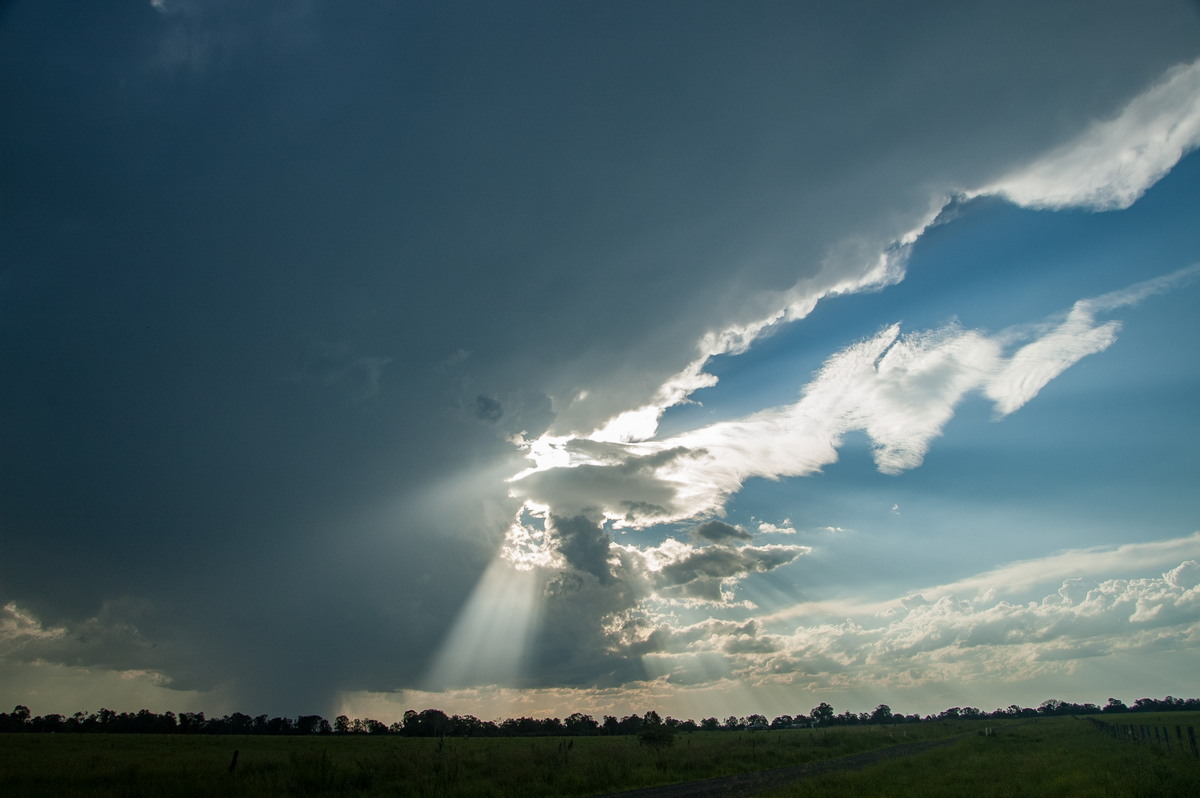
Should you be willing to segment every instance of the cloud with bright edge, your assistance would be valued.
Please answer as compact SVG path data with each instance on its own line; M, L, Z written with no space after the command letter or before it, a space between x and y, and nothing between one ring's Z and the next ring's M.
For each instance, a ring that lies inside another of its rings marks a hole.
M997 417L1010 415L1032 399L1047 383L1084 357L1104 350L1116 340L1118 321L1097 321L1097 314L1130 305L1178 285L1200 272L1196 265L1095 298L1078 301L1063 317L990 335L951 324L940 329L904 334L896 323L830 357L797 402L654 441L627 443L568 441L556 446L566 465L527 471L513 481L514 496L572 515L591 510L621 527L638 528L721 512L728 497L752 477L775 478L812 475L838 460L837 451L848 432L862 430L873 441L875 463L882 473L896 474L920 466L932 440L938 437L960 403L973 391L993 400Z
M804 318L822 298L880 288L902 279L909 250L952 198L997 195L1033 208L1083 207L1099 210L1127 207L1200 141L1200 62L1175 68L1113 119L1097 123L1072 142L985 188L951 192L932 203L915 227L872 256L851 245L833 250L823 268L780 295L775 309L756 320L708 333L698 344L696 357L659 388L650 404L623 412L591 432L516 439L532 465L510 480L512 495L524 502L504 550L509 562L523 567L579 570L612 600L576 609L614 654L639 652L665 674L673 657L705 662L705 676L771 674L791 680L820 676L833 684L854 665L863 674L917 683L965 666L993 675L1057 666L1052 651L1082 644L1130 650L1197 638L1197 561L1181 560L1157 579L1096 579L1091 575L1070 576L1039 601L1012 603L995 600L995 589L975 598L958 598L948 590L908 596L870 623L860 620L801 626L785 633L713 619L681 629L659 623L647 605L732 606L739 579L780 567L811 551L807 546L755 545L751 534L713 519L747 479L812 475L834 462L845 434L860 429L870 437L878 470L892 474L916 467L963 399L974 391L993 401L998 419L1015 412L1072 364L1113 344L1121 325L1097 317L1173 288L1197 274L1197 265L1073 305L1061 317L990 334L957 326L906 333L895 323L831 356L794 403L655 440L661 413L717 380L703 368L716 355L737 355L783 324ZM97 660L120 670L131 650L145 651L135 627L118 624L97 644L87 628L105 626L101 617L78 629L46 628L18 605L5 605L0 634L6 655L25 661L96 661L96 645L112 649ZM637 529L703 517L699 546L669 538L656 546L615 544L607 529ZM509 609L532 608L531 587L497 586ZM450 641L488 627L488 615L473 614L473 599ZM504 670L487 675L503 683L517 669L514 652ZM1113 552L1103 552L1068 569L1075 574ZM897 657L908 658L910 668L886 676ZM759 533L790 533L790 527L763 523ZM515 639L528 639L533 619L514 631ZM370 363L367 385L374 386L381 363ZM1047 572L1066 570L1066 562L1045 560ZM463 672L458 680L478 683L485 675ZM847 270L847 252L859 258L857 270Z
M626 411L587 435L547 435L518 442L533 465L513 478L513 495L530 504L574 512L589 508L620 526L640 527L720 512L726 497L752 476L772 478L813 474L837 459L836 450L847 431L863 430L872 438L878 469L889 474L916 467L959 403L972 390L993 400L998 417L1011 414L1033 398L1046 384L1082 358L1110 347L1121 327L1117 321L1098 322L1096 316L1172 288L1196 273L1197 265L1100 297L1078 301L1061 319L1046 319L1033 332L1022 326L994 335L950 325L938 330L902 334L897 323L831 357L797 403L654 441L661 413L717 379L702 369L714 355L740 353L779 324L803 318L825 297L880 287L900 279L909 250L953 197L932 204L922 223L864 261L855 275L826 269L797 283L774 311L754 322L707 334L698 345L698 357L660 387L652 404ZM954 192L961 197L1000 195L1027 207L1081 207L1097 210L1127 207L1200 142L1200 61L1174 67L1112 119L1095 123L1074 140L988 187Z
M603 584L620 585L622 599L599 610L579 607L580 621L598 626L608 651L664 650L681 632L643 616L648 601L734 607L737 582L751 573L770 571L811 551L805 546L753 546L750 533L717 520L729 498L751 477L774 479L812 475L835 462L846 434L861 430L871 439L876 467L891 475L918 467L962 400L975 393L992 401L997 421L1019 410L1060 374L1083 358L1103 351L1116 340L1121 322L1099 317L1180 285L1200 272L1199 264L1078 302L1055 317L990 334L951 323L938 329L906 332L894 323L832 355L794 402L656 440L662 412L717 380L703 368L714 355L737 355L782 324L803 318L825 297L881 288L902 279L910 248L955 198L999 195L1026 207L1111 209L1129 206L1200 141L1200 61L1174 68L1112 119L1095 123L1078 138L987 187L953 191L933 201L918 225L873 255L851 245L780 296L775 309L756 320L705 334L694 359L659 388L650 404L626 410L587 434L548 432L534 439L514 438L532 465L510 479L511 495L523 502L502 554L520 568L570 569ZM736 656L717 671L730 674L752 670L746 658L759 657L757 669L783 674L825 667L830 674L897 655L969 659L982 644L1020 639L1030 646L1057 641L1066 625L1094 615L1112 623L1094 634L1137 620L1140 635L1155 635L1153 618L1182 620L1194 606L1194 594L1181 587L1194 567L1186 562L1156 582L1108 580L1088 603L1044 601L1027 605L979 604L946 596L903 603L904 615L873 631L857 625L825 625L777 637L746 638L710 646L704 656ZM642 529L700 519L699 547L674 538L650 547L612 541L609 530ZM1043 661L1017 646L1008 646L1012 662ZM790 532L786 525L761 524L760 533ZM914 661L912 673L929 673L933 663ZM858 269L846 269L846 251L858 256Z

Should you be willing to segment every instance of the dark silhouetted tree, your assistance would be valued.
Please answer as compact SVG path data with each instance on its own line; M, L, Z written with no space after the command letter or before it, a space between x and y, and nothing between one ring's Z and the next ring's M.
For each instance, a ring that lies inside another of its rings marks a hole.
M590 715L580 713L576 712L568 716L564 721L564 725L568 734L575 735L588 735L595 734L599 728L597 721Z
M663 722L657 712L649 711L643 716L641 728L637 734L640 744L646 746L657 749L668 747L673 744L675 732L671 726Z

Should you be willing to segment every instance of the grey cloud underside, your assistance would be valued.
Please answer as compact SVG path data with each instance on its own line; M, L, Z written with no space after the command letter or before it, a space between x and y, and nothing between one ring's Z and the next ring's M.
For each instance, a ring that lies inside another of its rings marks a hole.
M665 566L654 581L657 594L662 597L695 599L715 603L723 603L727 597L725 590L728 580L746 576L752 573L763 573L787 564L808 551L807 547L791 546L745 547L734 549L721 546L710 546L698 550Z
M175 686L229 690L242 711L328 712L338 689L397 689L419 684L445 634L497 547L516 505L502 480L524 465L504 435L588 428L644 400L692 357L703 332L762 315L782 292L834 254L876 250L907 230L944 188L983 184L1115 109L1171 64L1195 57L1195 13L1189 4L1069 3L885 5L763 3L751 15L737 5L277 3L82 4L25 1L6 4L0 18L0 90L5 98L0 336L0 560L0 600L14 600L50 628L104 627L127 642L38 649L49 662L162 669ZM580 584L549 603L527 683L618 683L641 673L637 661L611 652L595 629L641 594L603 559L625 557L596 532L587 496L611 479L614 505L639 516L674 513L674 488L645 479L649 460L599 471L540 475L521 488L570 496L574 479L591 483L554 521ZM675 570L662 588L712 594L723 573L757 572L785 554L725 546Z
M628 518L669 518L680 513L678 486L660 477L656 471L681 457L695 457L704 455L703 450L689 450L679 447L646 454L631 452L620 446L600 444L606 450L601 463L589 463L570 468L559 468L531 474L513 485L512 492L514 496L553 507L557 513L598 516L602 513L623 512ZM572 443L594 451L597 447L592 442L578 441Z
M704 522L692 530L692 535L698 539L704 540L715 543L720 543L730 541L743 541L752 539L752 534L742 528L714 519Z

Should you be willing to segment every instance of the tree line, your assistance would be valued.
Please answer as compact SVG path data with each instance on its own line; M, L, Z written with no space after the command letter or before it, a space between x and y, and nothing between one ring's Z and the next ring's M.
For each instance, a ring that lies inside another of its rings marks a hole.
M18 704L11 713L0 713L0 732L53 733L225 734L311 735L316 734L387 734L411 737L498 737L638 735L645 741L669 737L677 732L767 730L865 725L887 725L961 719L1030 718L1059 715L1081 715L1173 711L1200 711L1199 698L1180 699L1169 696L1162 699L1139 698L1131 706L1113 697L1103 706L1091 703L1078 704L1051 698L1035 708L1012 705L986 712L974 707L950 707L934 715L899 714L883 703L870 712L837 712L825 701L805 714L780 715L769 721L762 713L739 717L679 720L653 711L621 717L606 715L599 720L588 714L574 713L564 718L512 718L496 721L479 719L473 715L449 715L441 710L405 711L402 720L387 724L370 718L362 719L340 715L331 722L319 715L288 717L251 716L238 712L208 719L203 712L117 712L106 708L90 713L32 715L28 707Z

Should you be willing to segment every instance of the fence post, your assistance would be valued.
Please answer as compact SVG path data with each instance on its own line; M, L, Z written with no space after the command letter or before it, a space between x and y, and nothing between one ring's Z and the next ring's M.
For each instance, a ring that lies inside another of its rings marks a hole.
M1188 726L1188 736L1190 744L1194 757L1200 758L1200 749L1198 749L1194 728L1193 726Z

